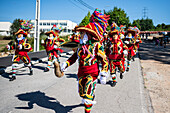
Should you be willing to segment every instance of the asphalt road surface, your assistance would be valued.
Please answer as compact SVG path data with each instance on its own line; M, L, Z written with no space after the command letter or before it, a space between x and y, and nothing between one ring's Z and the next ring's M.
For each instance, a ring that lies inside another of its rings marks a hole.
M67 71L65 72L65 76L61 78L57 78L54 74L54 70L53 65L49 72L44 72L44 68L45 68L48 62L44 62L33 65L34 74L32 76L28 75L30 70L27 68L22 68L18 70L17 74L17 78L15 81L9 82L9 78L11 75L9 70L5 73L0 76L0 113L84 113L84 108L81 104L81 99L78 94L78 89L77 85L78 83L76 74L78 69L77 62L73 65L69 67ZM145 89L143 83L143 78L141 74L140 62L138 58L135 58L135 60L132 64L129 72L124 74L123 80L118 77L118 82L115 87L111 87L110 82L111 78L110 77L106 80L108 81L106 85L97 84L96 94L95 101L97 102L93 107L91 112L94 113L150 113L151 105L148 97L145 93ZM60 58L60 62L66 61L71 55L63 55Z

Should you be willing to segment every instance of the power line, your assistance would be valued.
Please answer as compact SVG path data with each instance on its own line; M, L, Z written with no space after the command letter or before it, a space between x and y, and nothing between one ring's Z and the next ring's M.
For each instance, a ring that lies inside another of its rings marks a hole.
M84 11L86 10L82 8L73 2L71 1L73 0L69 0L72 4L81 9Z
M82 0L78 0L78 2L87 8L91 10L94 10L95 8L89 5L83 1ZM75 1L77 0L73 0Z

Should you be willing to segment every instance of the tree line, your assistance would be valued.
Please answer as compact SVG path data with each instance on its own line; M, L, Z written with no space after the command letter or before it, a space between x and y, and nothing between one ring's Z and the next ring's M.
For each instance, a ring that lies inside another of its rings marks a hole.
M154 27L153 20L148 18L144 19L143 18L141 19L133 20L132 24L129 19L129 15L128 17L126 13L123 9L115 7L112 9L114 10L104 11L104 14L109 15L110 15L110 20L108 22L109 24L110 26L109 25L107 29L107 30L111 30L110 29L111 23L112 25L112 22L116 22L118 26L122 25L126 25L126 29L127 28L130 26L134 26L138 27L141 31L170 31L170 25L165 25L164 23L160 24L159 23L156 27L155 25ZM91 15L89 11L88 13L84 18L79 25L84 26L88 24L89 22L90 17Z

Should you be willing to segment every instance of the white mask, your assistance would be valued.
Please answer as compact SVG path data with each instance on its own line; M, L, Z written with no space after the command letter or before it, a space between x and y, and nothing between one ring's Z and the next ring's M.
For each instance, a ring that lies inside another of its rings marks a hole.
M86 44L87 40L88 42L88 37L86 33L83 38L84 39L80 39L80 44Z
M16 37L18 41L19 40L22 40L23 38L23 33L20 38Z
M130 38L131 40L132 36L130 37L129 37L127 34L126 38Z
M48 35L48 39L53 39L55 37L49 37Z

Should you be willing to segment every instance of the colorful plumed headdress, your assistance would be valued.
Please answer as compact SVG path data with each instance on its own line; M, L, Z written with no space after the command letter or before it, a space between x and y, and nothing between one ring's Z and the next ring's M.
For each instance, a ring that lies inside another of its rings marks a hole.
M57 25L59 26L53 25L53 27L52 27L50 32L48 33L53 33L54 37L58 36L56 37L58 37L60 32L61 32L63 28L61 27L63 26Z
M131 35L134 36L137 34L137 29L134 27L128 27L127 32L126 30L126 35L129 33L133 34Z
M48 34L53 34L54 37L56 37L56 35L54 31L52 30L49 31L45 33L48 37L50 35Z
M15 33L15 35L19 34L23 34L25 38L27 35L33 27L34 27L32 22L30 21L32 20L22 20L20 21L21 25L20 29Z
M114 21L111 26L111 31L109 32L109 36L112 36L114 34L119 34L120 30L120 26L119 28L118 26Z
M49 31L45 33L48 37L49 34L53 34L55 38L57 35L58 37L58 35L62 30L62 26L57 25L59 26L54 25L53 26L50 31Z
M122 25L120 25L120 32L121 34L125 34L125 30L126 26Z
M138 35L140 32L140 30L135 26L134 25L134 29Z
M54 26L50 29L53 30L55 32L60 33L62 30L62 26L58 25L59 26L53 25Z
M94 40L98 41L102 41L101 40L103 37L103 33L105 32L108 25L109 15L102 14L101 11L102 10L96 9L95 10L91 16L90 19L90 23L88 25L84 26L80 26L75 29L78 31L83 31L87 32L92 35L93 35L94 39Z

